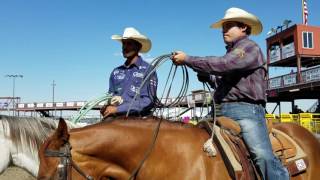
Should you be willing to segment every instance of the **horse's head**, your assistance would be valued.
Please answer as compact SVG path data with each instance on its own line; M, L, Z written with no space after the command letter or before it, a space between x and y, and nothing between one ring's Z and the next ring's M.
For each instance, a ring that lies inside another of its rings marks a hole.
M41 180L50 179L57 179L58 171L58 167L60 159L61 154L58 153L63 153L62 149L68 144L69 135L67 126L66 122L62 119L60 119L58 127L54 133L42 144L39 150L39 154L40 164L38 174L38 179L43 179Z

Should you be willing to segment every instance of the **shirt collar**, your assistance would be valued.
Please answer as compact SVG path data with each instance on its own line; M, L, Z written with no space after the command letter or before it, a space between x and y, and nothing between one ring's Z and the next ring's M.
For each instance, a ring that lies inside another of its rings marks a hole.
M229 44L228 43L225 47L229 53L230 49L231 51L233 47L237 44L246 39L248 39L248 36L247 35L245 36L240 37Z
M140 56L139 55L135 63L132 64L128 67L129 66L125 66L125 64L121 65L122 68L128 68L135 67L133 66L139 67L142 63L142 57Z

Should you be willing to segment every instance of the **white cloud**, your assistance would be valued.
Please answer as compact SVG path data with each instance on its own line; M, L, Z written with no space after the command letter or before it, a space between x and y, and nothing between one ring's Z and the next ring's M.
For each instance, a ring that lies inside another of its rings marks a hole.
M113 53L113 56L117 57L122 56L122 52L117 52Z
M150 54L140 54L140 55L145 61L149 63L153 61L155 58L151 56L153 55Z

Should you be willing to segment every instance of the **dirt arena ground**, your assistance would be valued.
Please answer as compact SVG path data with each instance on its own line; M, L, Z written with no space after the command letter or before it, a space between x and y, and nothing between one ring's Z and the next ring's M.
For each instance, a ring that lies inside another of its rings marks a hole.
M35 178L26 171L20 168L12 166L13 167L9 167L5 172L0 175L0 180L36 180L36 178Z

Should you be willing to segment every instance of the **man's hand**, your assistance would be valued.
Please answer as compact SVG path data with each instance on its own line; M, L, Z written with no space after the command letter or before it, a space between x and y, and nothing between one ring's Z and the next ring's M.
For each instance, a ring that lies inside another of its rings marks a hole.
M118 106L123 103L123 98L120 96L113 96L110 101L110 105L117 106Z
M170 58L172 59L172 62L176 65L180 65L184 64L184 62L187 56L184 52L180 51L175 51L177 52L174 52Z
M110 116L111 115L117 113L117 107L115 106L109 105L107 106L102 108L100 112L103 116L104 117Z
M208 74L201 73L197 73L198 80L201 82L209 82L210 80L210 75Z

